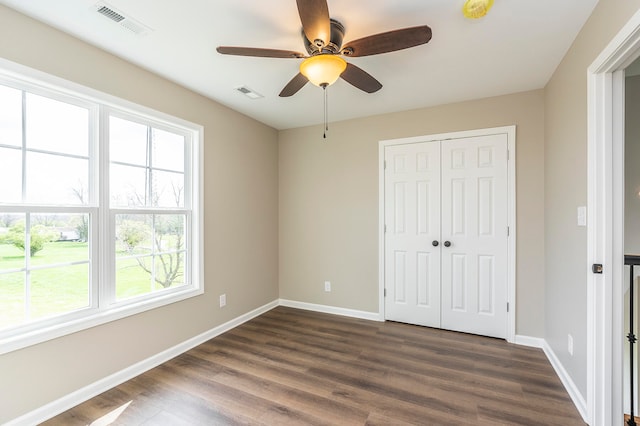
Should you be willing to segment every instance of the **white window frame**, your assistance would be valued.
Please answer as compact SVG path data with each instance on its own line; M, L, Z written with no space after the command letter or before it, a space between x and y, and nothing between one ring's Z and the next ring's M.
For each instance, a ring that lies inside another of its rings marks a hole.
M81 206L46 206L26 204L15 205L0 204L0 210L9 212L88 213L91 221L90 238L90 261L92 265L92 275L90 279L90 307L5 330L0 332L0 355L36 344L203 294L204 290L203 233L203 152L204 130L203 126L121 99L10 61L0 58L0 83L21 90L89 108L90 114L90 137L98 140L90 142L89 155L89 204ZM184 135L190 155L185 155L185 182L190 182L190 194L185 193L185 209L129 209L111 208L109 193L108 118L109 114L142 123L146 125ZM113 244L107 249L106 243L115 241L115 228L113 219L118 212L137 213L143 210L147 213L173 213L186 214L187 219L185 249L189 253L189 265L185 264L185 277L186 285L120 301L115 301L115 248Z
M193 216L190 208L186 207L193 205L194 199L192 192L192 185L186 185L184 196L184 208L147 207L149 206L134 207L111 206L108 210L108 215L105 219L109 225L108 241L112 241L111 250L105 252L105 264L110 266L109 272L114 273L116 261L115 256L115 245L116 235L115 228L116 216L120 214L146 214L150 215L163 214L172 214L185 215L185 251L189 253L185 258L185 280L190 282L192 274L191 269L192 260L190 255L193 244L193 236L189 231L193 226ZM190 161L194 156L191 151L193 134L189 131L149 117L124 112L120 109L103 107L100 122L102 126L101 132L103 140L109 140L109 117L115 117L158 129L181 135L185 138L186 150L185 154L184 175L185 182L192 182L192 171ZM148 293L120 301L116 300L116 292L115 279L110 278L106 284L102 286L101 303L104 307L115 307L138 303L159 297L156 293ZM108 144L103 144L101 168L102 173L101 178L104 183L103 188L107 188L110 181L110 161L108 149ZM178 287L174 289L163 289L162 293L180 293L184 287ZM103 202L110 203L107 189Z

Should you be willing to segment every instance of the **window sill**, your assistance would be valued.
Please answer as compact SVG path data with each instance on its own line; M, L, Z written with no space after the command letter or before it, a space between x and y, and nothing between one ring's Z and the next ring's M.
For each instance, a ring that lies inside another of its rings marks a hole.
M8 353L94 327L141 313L198 296L204 293L202 286L196 288L192 286L183 290L165 295L128 304L123 306L102 311L92 310L83 315L61 323L2 338L0 338L0 355Z

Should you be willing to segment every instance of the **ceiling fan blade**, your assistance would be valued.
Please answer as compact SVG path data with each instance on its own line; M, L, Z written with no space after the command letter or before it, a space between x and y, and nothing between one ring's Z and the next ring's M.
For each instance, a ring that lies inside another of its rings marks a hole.
M301 53L293 51L273 49L268 49L245 47L220 46L216 49L219 54L256 57L279 58L303 58L306 56Z
M378 54L390 52L408 48L424 44L430 41L432 36L432 32L429 26L424 25L386 32L366 37L350 42L342 49L342 53L348 56L358 57Z
M357 88L369 93L374 93L382 88L382 84L369 74L360 68L348 62L345 70L340 77Z
M299 91L308 81L307 77L300 73L298 73L282 90L279 95L281 97L289 97L293 95Z
M331 31L328 5L326 0L297 0L297 6L303 29L305 35L308 40L313 43L317 40L321 40L325 46L330 42L331 36Z

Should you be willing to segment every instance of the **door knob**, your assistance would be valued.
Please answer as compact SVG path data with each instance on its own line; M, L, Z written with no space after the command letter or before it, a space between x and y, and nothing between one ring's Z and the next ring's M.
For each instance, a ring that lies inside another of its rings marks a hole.
M444 244L445 247L449 247L451 246L451 242L449 241L445 241Z
M435 247L436 247L440 244L439 243L437 240L433 240L435 241L432 241L432 245Z

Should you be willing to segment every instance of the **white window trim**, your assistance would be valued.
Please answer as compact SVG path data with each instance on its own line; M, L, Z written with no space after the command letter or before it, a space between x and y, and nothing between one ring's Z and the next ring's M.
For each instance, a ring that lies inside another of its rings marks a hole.
M64 320L60 318L39 322L37 328L29 328L23 333L13 334L0 338L0 355L133 315L200 295L204 293L203 190L203 161L204 127L200 125L154 110L40 71L0 58L0 75L3 81L13 81L20 89L39 94L42 90L55 92L63 98L67 96L73 99L72 103L77 103L77 98L101 105L99 113L100 129L90 129L95 133L104 136L104 116L110 110L141 118L162 127L179 128L193 135L191 142L192 155L189 170L185 170L185 179L188 172L191 174L191 232L188 236L191 251L190 286L172 291L162 292L153 296L133 299L124 303L119 303L106 309L102 305L98 309L89 308L61 316ZM92 222L93 241L106 241L113 232L105 226L99 227L98 223L109 224L109 195L102 192L98 220ZM111 279L110 253L103 249L95 259L104 267L98 278L98 268L93 269L93 279ZM88 178L94 194L98 194L96 189L97 167L91 167L92 175ZM97 199L92 199L89 206L82 207L88 210L97 208ZM98 162L109 161L103 152L98 153ZM56 210L56 207L42 209L48 211ZM104 285L93 286L101 291ZM91 298L97 298L99 294L92 294ZM42 208L34 206L37 211Z

